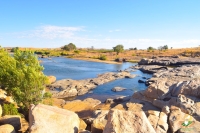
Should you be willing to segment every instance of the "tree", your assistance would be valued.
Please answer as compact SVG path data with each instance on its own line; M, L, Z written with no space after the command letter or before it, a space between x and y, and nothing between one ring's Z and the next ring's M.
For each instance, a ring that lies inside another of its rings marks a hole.
M150 46L150 47L147 48L148 51L154 50L154 48Z
M163 48L165 50L169 49L168 48L168 45L164 45Z
M10 56L8 52L1 48L0 49L0 85L4 87L7 92L8 95L13 97L16 102L23 107L24 111L27 110L30 104L35 104L39 103L42 99L45 84L47 80L46 76L42 73L43 67L41 66L40 65L38 60L34 53L29 51L25 51L15 50L14 55Z
M75 44L71 43L69 43L69 44L64 46L63 49L69 51L77 49L76 48Z
M124 46L120 44L114 47L113 48L114 52L117 52L117 56L120 52L123 52L124 48Z

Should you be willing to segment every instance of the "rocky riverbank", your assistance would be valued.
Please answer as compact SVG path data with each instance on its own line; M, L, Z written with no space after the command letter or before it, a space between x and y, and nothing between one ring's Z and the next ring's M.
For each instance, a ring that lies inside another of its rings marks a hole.
M66 98L75 96L80 95L86 94L87 93L91 90L95 88L99 85L119 79L124 78L133 78L137 75L133 75L128 72L121 72L117 73L109 72L108 73L100 74L96 78L80 80L65 79L57 81L54 83L48 86L50 90L54 91L54 92L53 95L54 98ZM57 91L54 90L59 90Z
M147 80L149 84L146 90L139 91L135 93L130 97L121 97L114 99L108 99L102 103L98 100L90 98L83 100L77 100L69 102L62 102L62 104L58 106L68 111L73 111L80 119L76 122L80 124L75 126L70 126L71 130L75 129L81 133L88 133L92 132L99 133L108 133L113 132L118 133L125 132L129 133L136 132L147 133L145 132L156 133L165 133L178 132L182 133L187 132L200 132L200 127L199 129L200 121L200 76L199 78L200 70L200 65L185 65L180 67L165 69L161 69L153 74L153 77ZM47 114L49 114L45 112L45 117L49 118ZM56 128L62 129L58 124ZM47 123L41 124L39 125L44 125Z
M182 65L184 66L174 67L152 66L151 67L142 66L145 70L149 69L153 74L152 78L147 79L148 86L146 90L139 91L128 97L119 97L115 99L107 99L104 103L96 99L88 98L83 100L65 101L61 99L53 99L53 106L49 106L41 104L31 106L29 111L29 128L31 133L49 132L50 131L57 133L63 132L82 133L108 133L112 132L117 133L132 133L136 132L147 133L145 132L154 133L175 133L200 132L200 65ZM50 89L58 88L62 91L74 89L77 91L76 95L79 95L79 90L83 89L87 92L95 86L120 78L129 77L131 73L125 72L118 73L108 73L100 75L96 78L76 81L66 80L62 81L58 81L50 85ZM128 70L137 68L141 69L139 65ZM66 95L57 95L62 97ZM80 88L85 87L87 88Z
M153 57L150 59L144 58L137 63L140 65L154 65L169 66L175 66L189 64L200 64L199 58L182 57L177 56L173 56L169 57Z

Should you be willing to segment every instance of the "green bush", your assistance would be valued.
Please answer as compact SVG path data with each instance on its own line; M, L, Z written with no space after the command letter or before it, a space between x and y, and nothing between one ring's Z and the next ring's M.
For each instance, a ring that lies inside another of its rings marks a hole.
M2 112L3 117L5 115L19 115L18 111L14 104L3 104L2 110L3 114Z
M101 60L107 60L107 57L104 55L102 55L98 58Z
M80 52L81 51L75 50L74 53L79 54Z
M47 78L42 72L44 68L40 65L38 60L34 53L30 51L25 51L15 50L14 55L12 56L5 50L2 48L0 48L0 84L3 85L6 89L8 95L13 97L17 104L22 106L24 110L28 110L29 105L32 104L36 104L42 101L42 92L44 89L47 82Z

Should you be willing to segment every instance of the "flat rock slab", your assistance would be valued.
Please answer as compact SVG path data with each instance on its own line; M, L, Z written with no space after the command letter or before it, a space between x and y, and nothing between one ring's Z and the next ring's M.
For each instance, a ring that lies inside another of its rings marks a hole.
M102 74L101 74L96 78L81 80L64 79L62 80L57 81L49 86L50 89L53 90L57 89L60 91L53 94L53 97L58 98L66 98L75 96L80 95L86 94L87 93L91 90L95 88L99 85L101 85L105 83L113 81L118 79L130 77L132 78L137 75L132 75L128 72L123 72L117 73L110 72Z
M112 91L117 92L121 91L126 90L126 88L120 87L116 87L112 88Z
M200 62L199 58L185 58L187 57L177 58L167 57L161 58L157 57L159 58L150 59L144 58L137 63L140 65L156 65L169 66L178 65L193 64L200 64Z

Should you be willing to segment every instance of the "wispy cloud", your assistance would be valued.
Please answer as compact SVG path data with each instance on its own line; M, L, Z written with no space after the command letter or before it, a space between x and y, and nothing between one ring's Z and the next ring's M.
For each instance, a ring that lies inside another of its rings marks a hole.
M38 27L34 30L30 31L28 31L21 33L19 37L22 38L30 37L34 37L48 39L56 39L60 38L63 39L72 37L72 36L76 33L74 32L83 31L83 27L68 27L56 26L50 25L46 25L44 26Z
M109 32L117 32L122 31L120 29L117 29L113 30L109 30Z

